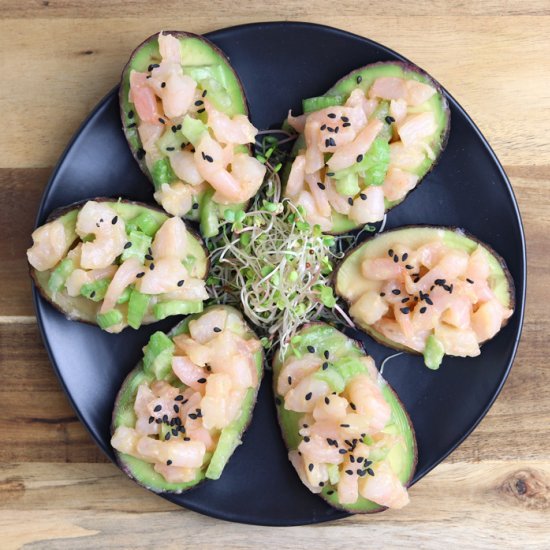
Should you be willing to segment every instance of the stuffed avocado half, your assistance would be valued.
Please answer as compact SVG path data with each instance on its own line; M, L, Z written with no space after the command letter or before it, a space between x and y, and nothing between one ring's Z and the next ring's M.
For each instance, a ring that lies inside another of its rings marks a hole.
M205 479L218 479L235 449L241 442L242 435L250 422L263 372L263 352L260 342L236 309L226 306L212 306L200 314L189 316L168 333L158 332L153 334L144 350L144 358L124 381L116 400L113 413L111 442L121 468L133 479L154 492L182 492L196 485Z
M329 325L322 323L312 323L303 327L294 338L284 358L277 354L273 363L274 390L279 421L284 439L289 450L289 459L306 487L323 498L331 505L355 513L368 513L380 511L387 507L399 508L407 504L409 500L406 488L412 479L416 465L416 440L411 422L399 399L375 368L374 361L365 353L360 344Z
M356 324L381 343L400 350L423 354L427 367L437 369L446 354L460 357L480 355L480 345L495 336L514 312L514 285L504 260L487 245L458 229L423 226L412 226L384 232L366 241L349 252L338 267L335 276L335 290L349 305L349 312Z
M209 261L202 240L188 228L180 218L170 217L158 209L144 204L105 198L98 198L72 205L54 212L44 225L37 228L32 234L33 244L27 252L31 275L38 289L45 298L70 319L97 324L106 331L116 333L129 326L135 329L172 315L202 312L204 302L208 297L204 280L208 271Z
M123 71L119 94L123 129L129 145L142 170L155 186L155 199L168 213L200 222L201 232L206 237L215 235L226 210L242 209L259 188L265 175L265 167L251 155L250 144L254 143L257 130L249 121L246 101L240 81L223 53L205 38L184 32L172 31L152 35L135 50Z
M319 225L323 231L336 234L346 232L366 224L381 221L386 211L403 201L408 193L415 188L436 163L446 144L450 125L450 113L447 101L439 85L425 73L413 65L400 62L379 62L356 70L340 80L323 96L303 100L303 115L297 117L289 116L287 123L300 133L285 171L285 196L303 207L310 222Z

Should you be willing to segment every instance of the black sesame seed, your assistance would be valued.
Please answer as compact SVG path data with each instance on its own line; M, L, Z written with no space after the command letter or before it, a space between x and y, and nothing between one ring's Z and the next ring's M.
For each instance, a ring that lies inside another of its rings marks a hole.
M402 261L406 261L409 255L408 253L404 253L402 256Z
M429 296L427 296L425 300L427 304L433 306L433 302Z
M170 146L165 148L167 149L165 150L170 151L174 151L175 149L175 148Z
M338 126L334 129L334 133L337 134L339 132L339 128Z
M202 377L203 378L200 378L196 381L201 384L206 383L206 378Z
M402 307L404 308L400 308L400 311L404 314L409 314L410 312L410 308L408 307Z
M356 411L357 409L356 405L352 402L350 402L350 406L352 410Z
M409 264L406 264L405 267L407 270L412 270L413 268L413 266Z
M128 118L133 119L134 117L134 111L132 110L131 109L128 113Z
M129 241L124 245L124 249L127 249L131 247L132 246L132 242L130 241Z
M189 441L192 440L188 437L185 437L184 436L183 441Z
M304 439L304 442L308 443L310 441L310 437L308 436L304 436L303 441Z
M321 131L323 131L327 128L326 124L323 124L320 128Z
M322 190L325 190L326 188L325 184L321 182L317 182L318 187Z
M199 106L203 105L204 102L202 100L198 100L194 102L195 106Z
M367 467L371 465L372 465L373 462L369 460L365 459L365 464L364 462L365 467Z
M336 114L332 113L329 113L327 116L332 119L336 118Z
M207 94L207 89L206 89L202 92L201 96L204 98Z
M149 254L146 254L144 257L146 260L151 261L153 260L153 256Z
M168 416L166 413L162 418L163 422L167 423L168 421Z
M314 467L314 464L312 463L311 462L308 466L308 468L310 472L313 471Z
M97 292L93 291L90 293L90 298L91 298L95 297L96 293Z
M154 408L154 412L159 412L162 408L162 407L160 404L158 405Z
M353 475L353 471L349 469L344 472L348 475Z
M165 438L163 439L168 440L169 440L171 436L171 433L169 432L165 434Z
M178 405L176 403L175 405L174 403L173 408L176 413L179 413L179 409L180 410Z
M324 370L328 369L329 365L328 362L323 362L322 367L323 371Z
M329 145L333 147L337 145L336 144L335 140L331 137L330 139L329 137Z
M344 122L349 122L349 118L346 116L341 116L341 120Z
M358 457L357 459L357 463L362 463L364 459L364 457Z
M151 416L149 418L149 424L153 423L154 422L154 418L155 417Z
M435 279L434 284L440 286L444 285L447 282L445 281L447 280L439 278L441 279Z
M179 433L179 430L177 428L173 428L171 432L174 437L177 437Z
M181 280L177 282L177 286L179 287L183 286L184 282L184 280Z
M204 158L207 162L212 163L213 163L213 158L209 155L204 155Z
M171 131L174 133L178 132L177 131L177 126L173 125L172 127L171 125Z
M352 454L350 457L350 461L351 463L355 463L355 458Z
M292 383L292 377L290 376L288 376L287 381L290 386Z
M387 124L390 124L396 121L395 120L394 118L390 116L386 116L385 119L385 120Z
M202 109L197 110L197 113L202 113L206 110L204 108L200 108Z
M308 347L307 345L307 349L309 353L315 353L315 348L313 346L309 345Z
M159 64L155 64L157 63L154 64L150 64L148 67L148 72L151 72L154 68L158 68L159 66Z
M326 494L329 496L333 495L334 493L334 491L332 490L328 490Z
M427 310L428 309L424 306L422 307L421 307L419 311L420 311L421 314L424 314Z
M328 405L330 404L330 400L329 397L325 397L324 400L325 404Z
M380 295L380 297L385 297L386 293L384 292L382 292L378 295Z
M330 133L333 133L334 131L335 130L331 127L327 127L327 131Z
M370 476L374 476L375 475L373 470L371 468L367 468L366 470L367 472Z
M359 195L361 199L361 200L365 201L363 200L367 200L367 197L365 193L360 193L360 195Z
M329 177L331 177L335 175L335 173L333 172L328 172L325 174Z
M135 123L128 124L127 127L129 129L133 128L137 126L138 125L134 122Z
M339 449L339 454L344 455L345 453L346 455L348 451L345 449Z
M326 359L329 359L330 355L329 351L327 350L325 350L323 354Z
M356 80L357 84L360 84L362 81L362 76L358 75L360 76L357 76Z
M162 423L162 419L160 418L158 418L154 421L158 424L161 424Z
M409 297L404 297L406 298L401 299L401 303L407 303L409 301Z
M390 292L392 292L392 294L396 295L400 295L401 293L402 292L398 289L394 289Z
M362 477L366 474L366 470L362 469L357 469L357 472L358 476Z
M325 140L325 147L329 147L330 146L330 142L328 138L326 139Z
M166 464L169 466L172 464L172 460L167 460Z
M303 424L302 425L303 428L307 428L310 426L306 423L305 423Z
M155 265L154 263L150 263L149 265L149 269L152 271L153 269L154 271Z
M354 202L352 197L348 197L348 203L349 205L353 205L353 201Z
M356 162L359 163L364 159L362 158L364 158L362 154L361 154L356 157Z
M320 483L319 481L319 487L324 487L325 483L321 481Z
M166 87L166 83L164 82L161 83L161 88L165 88Z
M394 254L393 259L394 263L398 263L399 259L397 255L398 254Z
M312 396L312 392L310 392L305 395L305 400L308 401L310 400Z
M215 326L213 329L213 330L215 333L219 333L223 331L222 330L220 327Z
M118 221L118 216L116 216L112 218L111 222L114 226Z
M342 127L347 127L351 126L351 123L349 122L344 122L342 125Z
M474 284L474 281L472 279L468 278L466 278L466 281L470 284Z
M194 203L192 207L195 210L199 208L199 204L198 203Z
M348 428L351 426L348 424L340 424L340 427L344 428Z
M158 120L161 124L165 124L165 120L161 117L159 117Z
M197 414L193 413L188 414L189 418L193 419L194 420L198 418Z
M389 257L393 257L394 256L394 252L393 249L389 249L388 251L388 255Z

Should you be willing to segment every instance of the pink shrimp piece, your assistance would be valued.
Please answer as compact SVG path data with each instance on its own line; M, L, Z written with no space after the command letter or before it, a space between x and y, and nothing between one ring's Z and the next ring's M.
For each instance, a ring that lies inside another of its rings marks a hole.
M381 77L376 79L368 91L368 98L379 98L389 100L407 99L408 93L405 79L396 77Z
M63 224L59 219L44 225L36 229L32 234L33 246L27 250L27 256L29 263L39 271L44 271L53 268L65 255L72 242L66 232Z
M415 145L407 147L400 141L397 141L390 144L390 166L401 169L401 170L410 171L414 170L425 160L425 155L421 148Z
M397 279L400 277L404 269L403 266L395 262L390 258L367 258L361 265L361 270L364 277L368 279L380 280Z
M200 185L204 180L197 169L193 152L186 150L180 150L170 153L170 164L175 173L178 178L187 183L193 185Z
M186 225L181 218L173 217L165 221L155 235L151 248L153 256L156 260L163 258L173 257L180 260L184 259L187 253L187 247L188 237Z
M152 123L160 124L159 119L161 116L158 110L157 98L153 90L147 85L147 74L132 70L130 73L130 86L129 99L134 105L140 120Z
M415 187L419 179L416 175L406 172L394 167L390 167L387 173L382 187L386 198L391 201L401 200L407 193Z
M179 64L181 63L181 48L179 40L172 35L161 32L158 37L159 50L162 57L163 61L170 61L175 62Z
M131 257L122 263L115 273L113 278L109 285L99 312L104 313L114 308L118 300L126 288L136 280L137 274L143 271L143 266L136 257Z
M318 212L316 203L312 195L307 190L303 190L295 201L297 206L302 205L306 212L306 218L309 223L319 225L322 231L329 231L332 227L332 220L328 217L324 217Z
M195 364L187 357L176 356L172 358L172 369L176 375L183 383L197 391L203 392L205 387L205 383L209 374Z
M409 115L398 127L398 133L401 140L405 146L411 146L426 138L430 137L436 131L437 127L433 111L429 111L418 114Z
M326 439L319 436L313 436L306 440L302 440L297 449L303 454L305 462L340 464L343 460L343 455L339 454L339 450L336 446L329 445Z
M314 118L310 116L306 122L304 135L306 143L305 162L305 174L311 174L320 170L324 167L324 158L322 153L318 146L321 123Z
M406 80L407 96L407 101L408 105L415 106L420 105L431 98L436 92L435 88L427 84L413 80Z
M380 186L370 186L362 191L363 197L356 197L349 213L350 218L360 224L371 223L381 221L384 217L385 212L384 189Z
M406 489L391 469L387 463L382 462L373 466L374 476L366 476L360 479L359 484L359 491L361 496L380 505L398 509L403 507L409 503L409 497Z
M476 312L471 317L471 324L474 331L479 342L483 342L494 337L498 332L502 326L503 320L508 318L511 314L511 310L506 310L497 299L492 299L480 305Z
M297 116L293 116L291 110L288 111L287 121L290 126L300 134L304 132L307 116L305 114Z
M348 458L341 468L340 477L337 488L338 501L343 504L353 504L358 500L359 494L358 484L359 478L357 471L357 464L352 464ZM351 475L347 473L351 471Z
M331 208L329 203L327 197L325 190L321 189L318 184L320 180L320 176L318 172L314 174L306 174L306 181L316 204L316 209L321 216L328 217L331 215Z
M160 294L179 290L178 282L186 279L189 274L178 258L174 257L160 258L154 262L155 266L154 270L144 269L145 275L140 278L136 284L139 291L145 294Z
M329 203L332 208L337 212L341 214L348 215L351 209L351 205L349 203L348 198L340 194L336 189L332 179L328 176L325 176L324 183L326 190L326 196Z
M236 115L231 118L227 115L217 110L213 106L208 100L204 100L204 104L208 117L208 125L213 130L216 140L221 143L228 144L243 144L254 143L257 130L245 115Z
M304 189L305 172L306 160L304 155L301 154L296 156L292 164L285 190L285 195L289 197L295 197Z
M357 136L352 142L337 148L328 162L329 168L333 171L342 170L354 164L358 156L363 154L368 151L375 139L383 127L383 123L377 119L372 119L367 125Z
M403 99L399 99L395 100L390 100L390 114L394 119L397 124L400 124L405 118L407 114L407 102Z
M292 388L296 386L302 379L318 369L321 365L321 360L318 356L311 354L307 354L299 358L291 358L284 364L277 381L277 393L283 396Z

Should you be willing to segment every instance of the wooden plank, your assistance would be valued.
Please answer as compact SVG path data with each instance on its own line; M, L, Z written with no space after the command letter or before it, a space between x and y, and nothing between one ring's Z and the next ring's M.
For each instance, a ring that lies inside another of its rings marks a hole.
M0 462L21 461L77 462L102 462L107 461L78 420L64 395L43 347L37 326L33 324L0 324L0 378L5 382L0 388Z
M312 9L311 20L336 26L377 40L399 51L426 69L456 96L484 132L503 162L510 165L547 164L550 157L550 141L546 139L548 123L544 113L550 112L550 59L546 42L550 31L550 16L473 17L465 15L397 19L392 15L372 15L361 5L354 12ZM0 48L4 73L19 75L6 81L0 96L0 114L7 131L0 133L0 167L51 167L84 117L103 95L117 83L122 68L133 48L154 31L173 26L173 18L160 15L156 6L152 18L140 11L138 17L114 17L106 19L59 18L43 19L25 18L0 21ZM219 24L213 23L212 11L186 11L185 25L187 30L202 33L221 25L244 23L269 18L263 11L240 14L231 3L222 8L220 1ZM294 4L282 3L288 7L284 17L294 17L301 12ZM95 7L78 4L83 14L92 13ZM116 10L125 11L122 3Z
M12 18L90 18L131 17L147 19L152 16L158 16L158 8L151 3L140 0L124 0L117 2L106 0L97 0L92 3L82 0L35 0L24 2L16 0L3 0L3 10ZM412 3L405 0L397 0L392 3L392 13L403 16L453 16L466 15L470 16L537 15L549 15L550 11L548 3L544 0L533 0L518 2L514 0L486 0L482 3L465 0L450 2L443 0L432 0L422 3ZM310 19L312 14L311 6L305 3L297 3L290 0L280 0L273 3L266 3L261 6L263 21L287 19L290 15L294 19ZM338 3L338 13L350 16L382 16L388 13L387 6L379 2L370 2L359 4L351 0L343 0ZM228 17L250 17L251 7L248 3L228 3L223 0L209 1L208 8L222 22ZM203 0L187 0L184 8L190 19L203 11L205 6ZM168 14L177 13L181 8L181 3L177 0L162 0L162 12ZM330 14L334 11L334 3L330 0L318 0L315 4L315 12Z
M21 547L46 549L149 548L154 545L167 548L255 549L276 544L280 550L295 550L299 536L299 548L319 548L319 540L326 549L341 549L344 541L347 548L363 548L367 529L369 541L376 541L383 547L440 549L443 543L447 548L546 548L549 538L548 514L550 499L550 464L529 460L506 463L494 462L444 464L411 489L411 505L404 509L371 516L356 516L335 522L298 528L278 528L275 535L273 529L217 521L177 507L135 485L112 465L7 464L0 471L0 525L3 549Z

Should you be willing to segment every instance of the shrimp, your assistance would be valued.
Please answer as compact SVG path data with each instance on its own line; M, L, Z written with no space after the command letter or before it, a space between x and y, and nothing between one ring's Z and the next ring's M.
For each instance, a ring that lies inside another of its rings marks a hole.
M395 168L407 171L411 171L417 169L424 160L425 156L421 149L416 145L406 147L401 141L390 143L390 169Z
M387 173L382 187L385 198L391 201L399 200L405 197L407 193L415 187L419 179L416 175L401 170L401 169L391 166Z
M310 375L299 382L296 386L289 390L285 396L285 407L289 410L300 412L312 412L316 402L320 397L324 397L330 393L330 389L327 383L321 380L315 379Z
M189 322L189 331L192 338L201 344L205 344L215 337L219 330L223 331L226 325L228 314L226 310L222 309L212 309L198 318Z
M308 191L303 190L295 201L296 206L303 206L306 212L306 220L312 224L318 224L323 232L332 229L332 222L331 218L322 216L318 211L314 198Z
M109 285L99 312L104 313L114 308L117 301L127 287L135 281L138 274L143 271L143 266L136 257L131 257L122 263L114 275L112 280Z
M160 204L165 211L174 216L181 217L191 210L193 203L193 189L190 185L180 182L169 184L164 182L159 189L154 194L155 201Z
M181 260L185 258L187 253L188 234L185 224L181 218L177 217L172 217L165 221L155 235L151 248L153 257L157 260L164 258L175 258Z
M239 184L240 188L239 202L243 202L249 199L255 195L260 187L264 179L266 171L266 166L259 162L256 158L244 153L236 153L231 161L232 174ZM214 196L214 200L223 204L229 202L224 192L218 190Z
M136 284L136 288L141 292L145 294L159 294L178 290L178 283L188 277L187 271L178 258L174 257L167 257L154 261L155 270L145 269L145 275L140 278Z
M401 508L409 503L409 497L406 489L397 477L389 465L385 461L371 467L375 476L365 476L359 480L359 492L361 496L378 504L392 508Z
M433 135L437 128L434 114L432 111L429 111L418 114L408 115L405 120L398 126L398 133L401 140L405 146L413 145L424 139Z
M170 164L176 176L185 182L192 185L199 185L205 180L200 174L195 163L194 154L188 150L178 150L170 153Z
M397 124L400 124L405 118L407 114L407 102L403 99L392 100L390 102L390 107L389 111L391 116L392 116Z
M361 265L361 270L364 277L368 279L381 280L391 280L399 278L404 270L403 266L398 263L396 263L390 258L366 258Z
M348 458L341 468L341 473L337 488L338 494L338 501L342 504L351 504L356 502L359 496L358 483L359 477L357 471L357 464L352 464L349 458Z
M288 453L289 460L292 464L297 472L299 477L302 482L311 492L315 493L319 493L323 490L319 483L315 484L311 483L308 478L303 458L296 449Z
M393 100L406 99L408 95L407 85L404 79L396 77L381 77L376 79L368 91L368 97L372 99L379 98L389 100Z
M184 483L192 481L196 478L197 472L197 468L185 468L159 463L155 463L154 468L155 472L161 474L168 483Z
M254 143L258 131L251 123L246 115L238 114L231 118L227 115L215 109L209 101L204 100L204 104L208 117L208 125L212 130L217 141L224 144L243 144Z
M329 445L326 439L316 435L310 437L306 440L302 439L298 447L298 451L302 453L305 462L311 463L312 462L319 464L323 463L340 464L343 460L343 456L339 453L339 449L335 446Z
M299 195L300 191L302 191L304 187L305 176L306 158L304 154L298 154L295 158L292 164L286 185L285 191L285 195L292 198Z
M318 142L320 133L321 122L310 116L307 120L305 126L304 135L306 143L305 160L305 174L311 174L323 168L325 163L323 155L318 146Z
M194 440L188 441L176 440L164 441L156 440L146 436L142 436L137 440L136 449L140 459L141 458L154 463L165 463L170 459L172 465L177 467L194 468L201 468L206 450L205 444L201 441Z
M174 356L172 359L172 369L176 376L186 385L199 392L204 391L204 384L210 374L200 367L194 364L188 357Z
M72 297L79 295L83 285L96 281L104 279L109 279L113 277L117 270L117 265L111 265L103 268L87 271L79 268L75 269L68 277L65 284L67 290L67 294Z
M326 196L329 203L332 208L337 212L344 215L348 215L351 209L351 206L349 202L349 197L344 196L339 193L336 189L332 179L329 176L325 175L324 183L326 190Z
M156 95L147 82L147 74L132 70L130 73L130 82L129 101L133 103L139 117L140 121L143 121L154 124L160 124L159 119L161 116L158 107Z
M283 367L277 381L277 393L283 396L292 388L296 386L302 379L318 369L322 363L321 359L317 356L313 354L306 354L300 358L293 358L286 362Z
M58 262L62 260L74 240L75 235L71 236L66 230L62 222L59 219L48 223L38 228L32 233L33 245L27 251L27 257L30 264L39 271L44 271L53 268Z
M389 308L388 303L381 297L379 292L372 290L370 290L365 293L356 301L350 306L350 315L351 315L362 320L369 325L373 324L379 320L388 312Z
M307 120L307 115L305 114L294 117L292 114L291 110L288 111L287 121L290 126L297 132L301 134L304 132L306 120Z
M88 201L77 215L76 232L81 237L85 237L91 234L95 236L94 242L83 242L81 254L81 266L86 269L97 269L106 267L113 263L122 252L127 240L124 222L113 209L105 204L93 201Z
M352 142L339 147L328 161L328 165L331 171L341 170L347 168L355 163L358 156L363 154L368 151L375 139L383 127L383 123L377 119L372 119L363 130L360 131Z
M331 207L327 199L326 193L318 184L320 180L320 176L318 172L314 174L307 174L305 178L316 205L316 209L322 217L330 217L331 213Z
M436 92L435 88L427 84L413 80L406 80L407 96L407 101L408 105L415 106L420 105L431 98Z
M364 189L360 197L356 198L350 210L349 217L353 220L360 224L371 223L381 221L384 217L385 212L384 191L381 186L370 186Z
M181 64L181 45L178 39L172 35L161 32L158 37L158 44L160 53L162 57L163 61L170 61L176 63Z

